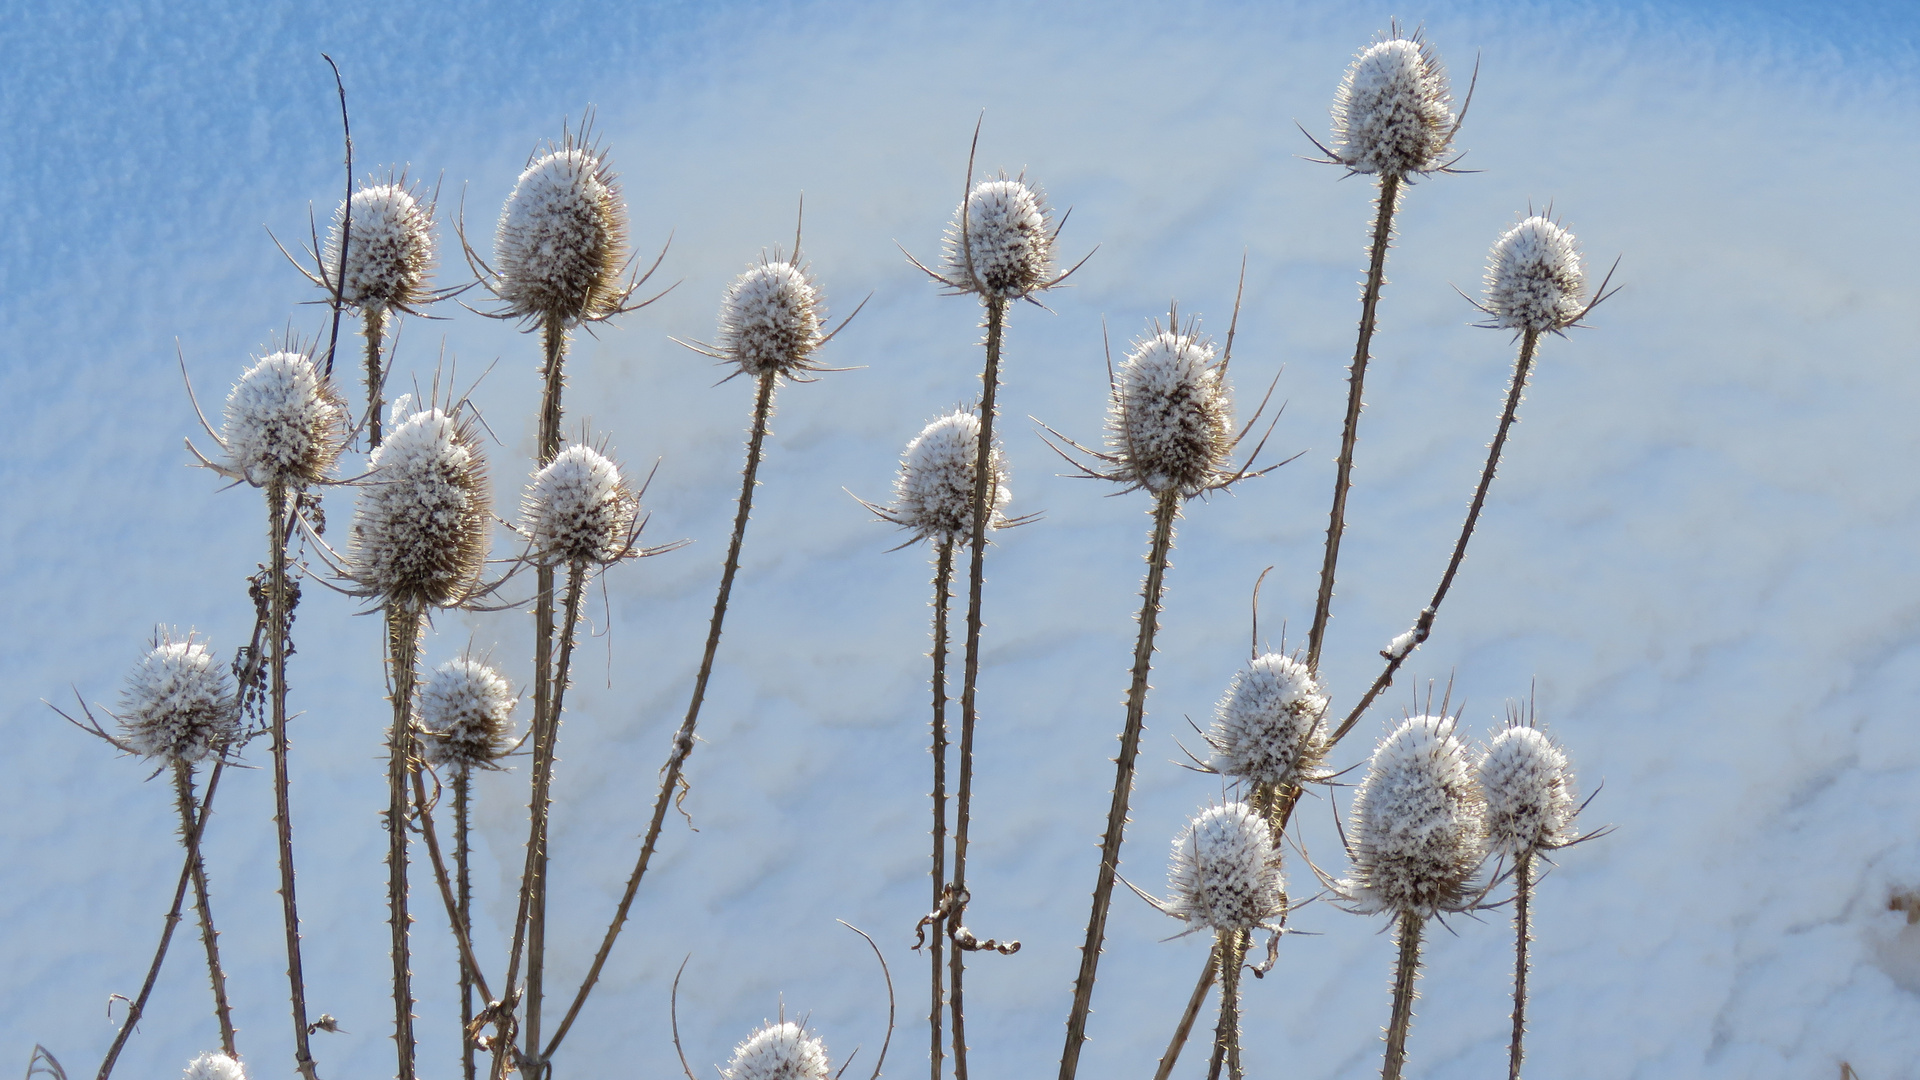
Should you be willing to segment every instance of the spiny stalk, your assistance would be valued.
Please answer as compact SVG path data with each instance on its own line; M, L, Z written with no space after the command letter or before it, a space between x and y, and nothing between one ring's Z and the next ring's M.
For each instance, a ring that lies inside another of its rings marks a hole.
M296 1070L307 1080L319 1080L309 1045L306 994L301 953L291 830L288 768L286 656L290 627L287 569L287 547L291 522L285 481L275 480L268 485L267 496L270 525L269 601L270 605L269 688L275 792L275 814L283 916L288 964Z
M1410 910L1401 913L1396 926L1396 939L1399 947L1395 971L1391 1017L1385 1040L1386 1046L1382 1080L1400 1080L1406 1056L1406 1042L1412 1018L1419 967L1419 952L1425 919L1419 914Z
M219 957L218 938L211 911L208 883L200 847L201 824L196 806L192 764L176 759L173 766L177 805L182 821L182 834L192 872L195 900L207 962L217 1021L221 1034L223 1052L230 1058L239 1059L226 988L226 977Z
M422 615L419 607L388 604L386 614L391 672L393 719L390 734L388 833L389 899L395 1030L399 1080L413 1080L415 1073L415 1039L413 1027L409 930L408 860L410 779L417 768L413 734L412 707Z
M1516 939L1515 975L1509 1062L1509 1080L1520 1080L1526 1022L1527 980L1529 968L1528 949L1530 938L1530 911L1532 854L1519 856L1515 864L1516 892L1514 920Z
M931 925L930 1057L931 1080L940 1080L943 1068L942 1019L945 1006L943 941L944 923L942 907L946 883L945 851L947 838L946 765L948 736L946 714L948 700L946 670L948 639L948 620L953 564L953 539L945 538L938 543L934 588L932 675L933 836L931 877L934 915Z

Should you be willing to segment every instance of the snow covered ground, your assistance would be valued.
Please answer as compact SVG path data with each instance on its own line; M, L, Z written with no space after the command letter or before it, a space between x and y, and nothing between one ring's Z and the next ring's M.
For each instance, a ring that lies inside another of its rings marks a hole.
M786 1003L864 1069L883 1037L884 992L850 920L881 940L902 994L890 1074L921 1069L924 962L907 948L926 907L926 561L847 496L884 497L904 441L977 388L976 306L936 293L893 244L928 259L960 191L968 134L984 106L983 168L1027 169L1071 215L1063 251L1099 249L1069 289L1013 314L1003 403L1016 512L1046 511L991 554L971 925L1026 947L970 966L968 1022L979 1076L1045 1076L1057 1059L1122 711L1148 503L1064 478L1027 416L1090 440L1103 422L1102 322L1121 343L1174 300L1223 334L1243 251L1248 285L1233 369L1244 404L1277 373L1287 408L1270 446L1298 462L1186 511L1175 555L1123 874L1157 889L1171 836L1220 786L1173 764L1245 655L1249 587L1267 565L1262 631L1299 643L1310 619L1370 209L1368 181L1303 161L1349 55L1394 16L1424 25L1461 83L1480 57L1463 174L1419 183L1405 201L1384 301L1326 669L1340 711L1431 591L1478 470L1512 358L1506 335L1467 326L1487 247L1521 210L1549 205L1627 288L1569 340L1550 340L1470 556L1429 642L1335 760L1347 767L1438 679L1479 735L1529 686L1614 834L1569 852L1539 890L1531 1068L1540 1077L1666 1077L1920 1077L1920 934L1887 901L1920 885L1920 624L1916 213L1903 185L1920 161L1914 34L1899 10L1438 3L1428 7L784 4L519 13L510 5L175 10L126 5L11 16L0 77L14 147L0 181L11 224L0 264L0 491L4 491L0 681L12 781L0 787L0 1058L46 1044L80 1080L113 1037L107 995L137 990L178 865L169 790L41 705L80 694L108 705L155 624L196 627L230 649L251 624L242 578L264 554L260 498L183 467L196 425L177 377L175 339L208 406L274 334L319 332L325 317L259 224L292 243L341 185L327 49L346 72L361 166L442 179L440 205L481 247L526 153L592 102L647 254L673 236L662 273L676 291L576 344L568 408L636 468L659 460L648 539L693 545L613 572L595 603L560 748L552 981L578 978L625 878L692 675L731 514L749 391L666 338L709 337L721 288L760 249L786 243L804 190L809 254L837 312L874 298L824 359L854 369L785 388L686 804L698 833L672 819L626 937L556 1065L560 1076L672 1075L666 986L686 954L680 1027L699 1070ZM296 626L294 808L312 1004L346 1029L314 1042L325 1078L389 1071L378 625L347 600L310 586ZM1392 947L1380 924L1316 904L1297 913L1275 977L1248 987L1246 1057L1253 1075L1364 1077L1377 1067ZM268 771L229 773L206 843L244 1053L254 1076L282 1075L289 1058ZM1117 899L1082 1074L1148 1076L1207 948L1146 904ZM1510 935L1499 912L1432 937L1409 1071L1434 1078L1495 1076L1505 1060ZM490 420L499 501L513 506L531 447L536 341L447 304L444 322L406 321L400 362L425 381L444 350ZM216 1041L197 945L184 929L120 1076L166 1077ZM482 955L498 970L523 826L523 771L481 784ZM425 1077L454 1076L453 955L430 891L415 934ZM429 663L475 647L524 680L525 617L453 614L436 621ZM1339 794L1302 806L1307 852L1336 872ZM444 226L443 283L464 273ZM1296 897L1314 890L1297 853L1288 866Z

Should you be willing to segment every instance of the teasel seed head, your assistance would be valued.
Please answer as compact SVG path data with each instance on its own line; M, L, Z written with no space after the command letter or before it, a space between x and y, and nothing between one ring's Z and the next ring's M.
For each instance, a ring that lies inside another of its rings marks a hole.
M979 442L980 421L974 411L960 409L931 421L906 447L896 481L894 504L882 511L882 517L914 532L915 538L957 542L972 535L973 525L972 509ZM989 453L991 480L989 528L1000 524L1003 509L1011 500L1004 457L997 445Z
M432 299L425 282L435 260L434 205L408 186L404 176L386 182L361 186L351 197L351 233L340 291L342 302L353 308L385 314L395 309L409 310ZM323 280L330 280L339 269L341 228L349 205L337 207L322 262Z
M724 1080L826 1080L829 1074L829 1061L823 1040L806 1034L797 1023L783 1022L764 1025L736 1047L728 1066L723 1072Z
M184 1080L246 1080L245 1070L240 1062L220 1052L208 1052L195 1057L185 1069Z
M473 592L484 567L490 530L491 494L485 465L471 419L434 409L416 412L392 430L370 459L371 474L360 486L347 561L349 573L363 594L409 610L458 605Z
M258 360L244 372L228 396L220 439L227 456L219 471L262 487L277 481L296 488L321 481L336 461L345 443L347 408L307 354L281 349Z
M1300 661L1276 652L1258 657L1236 675L1215 710L1215 721L1206 739L1213 749L1209 766L1225 775L1272 786L1307 784L1319 779L1324 737L1323 718L1330 701L1310 669Z
M778 250L733 279L724 296L719 317L718 340L712 352L720 359L737 364L741 372L756 379L769 372L790 378L818 367L812 362L813 353L824 341L825 306L816 283L794 259L783 259Z
M1503 234L1491 250L1486 278L1486 300L1482 306L1494 326L1520 331L1553 332L1575 323L1587 308L1582 298L1585 280L1582 262L1574 236L1549 218L1533 214Z
M1232 399L1212 342L1196 334L1191 323L1183 332L1175 322L1163 331L1156 322L1152 335L1139 340L1116 372L1108 418L1107 442L1113 467L1112 479L1158 494L1172 489L1189 498L1225 484L1235 476L1228 460L1235 444Z
M624 297L619 280L625 261L627 218L615 179L602 152L575 143L571 134L562 147L535 158L520 175L503 209L495 237L496 292L513 315L531 319L555 319L568 326L607 317L619 310Z
M1376 747L1368 772L1354 795L1347 841L1353 877L1338 884L1337 891L1360 911L1426 916L1471 907L1470 884L1484 857L1484 802L1465 746L1455 733L1456 722L1452 717L1424 715L1408 719Z
M1546 733L1527 723L1513 723L1495 735L1477 764L1476 774L1486 802L1485 819L1486 837L1491 854L1517 859L1563 846L1575 838L1568 834L1575 811L1572 770L1564 752Z
M523 499L523 528L531 540L536 557L540 562L610 564L633 550L634 528L639 506L638 495L625 483L616 464L590 446L575 444L565 449L535 475Z
M1169 876L1171 897L1160 906L1170 914L1194 924L1229 932L1265 926L1288 910L1279 855L1272 842L1270 826L1261 815L1243 802L1231 802L1202 811L1174 841Z
M977 183L952 218L944 237L944 280L960 291L976 293L989 300L1018 300L1055 283L1054 250L1057 228L1051 221L1045 193L1022 178L1002 176Z
M177 638L172 631L163 631L127 677L118 718L123 728L118 744L143 757L191 764L218 752L239 735L240 726L237 702L226 664L192 634Z
M1397 28L1388 37L1359 52L1337 89L1332 111L1333 124L1332 157L1354 172L1400 177L1443 169L1458 123L1452 111L1448 77L1433 48L1416 33L1410 38L1400 37Z
M463 770L492 767L512 746L511 717L518 700L507 680L492 668L480 662L463 658L440 665L420 689L417 707L423 756L429 764Z

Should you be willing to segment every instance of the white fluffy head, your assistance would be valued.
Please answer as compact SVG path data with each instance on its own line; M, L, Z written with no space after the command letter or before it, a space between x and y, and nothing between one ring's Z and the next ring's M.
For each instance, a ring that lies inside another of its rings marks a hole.
M1322 723L1329 699L1306 665L1282 654L1272 653L1260 657L1235 675L1224 697L1216 706L1214 723L1206 738L1214 750L1209 764L1222 774L1266 785L1299 785L1317 779L1324 735Z
M247 368L228 396L221 440L226 452L225 470L259 487L278 481L296 487L321 480L336 460L344 444L346 408L308 356L292 351L275 351Z
M895 504L886 512L889 519L923 537L955 542L971 536L973 527L972 511L979 444L980 419L970 410L958 410L933 420L906 448L895 483ZM991 479L989 527L996 525L1011 498L1003 456L996 445L988 455Z
M223 747L239 734L238 706L226 665L192 634L177 638L172 631L163 631L126 679L119 716L124 747L145 757L188 763L198 762Z
M420 303L427 299L426 276L434 261L433 208L399 182L366 185L351 195L351 238L347 248L341 295L346 304L364 310L387 311ZM349 203L336 209L321 268L325 279L330 281L339 269L341 229Z
M1139 340L1116 373L1108 419L1107 445L1116 467L1115 479L1157 494L1172 489L1189 498L1223 483L1234 442L1231 394L1216 363L1213 344L1192 331L1178 332L1177 327Z
M1169 876L1171 896L1163 906L1171 915L1218 930L1232 931L1256 928L1285 913L1287 904L1279 856L1272 843L1270 825L1246 803L1232 802L1202 811L1174 841Z
M1376 747L1367 775L1354 796L1347 843L1353 876L1340 889L1364 911L1414 913L1426 917L1465 906L1470 881L1484 857L1483 802L1465 746L1456 735L1453 718L1421 715L1408 719Z
M444 607L459 603L472 590L484 567L490 529L491 496L484 461L470 422L434 409L417 412L391 431L370 459L371 475L360 485L348 556L349 571L364 593L406 608Z
M524 527L540 560L554 562L608 564L630 552L639 497L626 485L615 463L590 446L575 444L562 451L533 477L523 500Z
M502 211L495 238L495 269L500 277L495 290L516 316L558 319L568 325L605 317L620 305L619 275L623 264L626 234L626 211L604 156L584 147L570 144L534 159L521 174Z
M1574 235L1544 216L1530 216L1503 234L1491 250L1486 278L1486 309L1497 326L1523 331L1548 332L1564 328L1578 319L1583 310L1584 270Z
M1497 733L1477 765L1477 776L1486 802L1485 821L1487 841L1492 854L1517 858L1564 845L1575 810L1571 769L1566 755L1545 733L1530 725L1514 724Z
M829 1062L826 1049L821 1039L807 1035L799 1025L790 1021L764 1025L736 1047L728 1066L722 1074L728 1080L826 1080L829 1074Z
M1432 47L1417 37L1408 39L1395 36L1362 49L1350 66L1336 92L1333 108L1333 155L1354 172L1400 177L1432 171L1442 166L1457 123L1451 109L1448 77Z
M1044 193L1021 180L1003 176L976 184L961 207L957 208L944 238L946 279L965 290L996 300L1018 299L1052 284L1055 231L1050 222Z
M246 1080L246 1073L240 1062L220 1052L208 1052L195 1057L187 1066L184 1073L184 1080Z
M750 267L728 286L720 311L717 350L722 359L738 364L743 373L755 378L770 372L789 376L812 367L810 357L823 340L824 307L817 287L804 270L791 261L782 261L777 256Z
M466 769L489 767L507 752L512 742L510 717L518 701L509 682L491 667L470 659L455 659L439 666L418 692L417 714L424 758L431 764Z

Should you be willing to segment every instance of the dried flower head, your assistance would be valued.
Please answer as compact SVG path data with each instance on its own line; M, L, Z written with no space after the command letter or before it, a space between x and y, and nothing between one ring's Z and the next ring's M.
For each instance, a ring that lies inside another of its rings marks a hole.
M883 518L912 531L915 538L953 542L973 535L973 504L980 426L976 413L961 408L930 422L906 447L895 483L895 500L891 507L876 508ZM989 453L991 480L989 528L1000 525L1003 509L1011 500L1004 457L997 445Z
M382 183L364 185L351 196L350 235L340 293L342 301L351 307L385 313L395 309L408 310L431 299L425 284L435 260L434 205L409 188L404 177ZM323 281L331 281L340 266L340 238L349 203L337 207L321 266Z
M1236 475L1228 460L1236 442L1231 394L1211 341L1196 334L1191 321L1183 332L1175 320L1163 331L1156 322L1152 335L1139 340L1116 372L1108 418L1107 442L1114 470L1111 478L1157 494L1173 489L1188 498L1229 483Z
M1453 717L1424 715L1410 718L1379 744L1353 801L1347 842L1353 877L1339 884L1338 891L1361 911L1416 914L1425 917L1470 906L1469 885L1483 858L1483 798L1474 777L1466 746L1456 737Z
M1555 332L1576 322L1587 308L1582 299L1585 281L1582 262L1574 236L1548 218L1534 214L1505 232L1491 249L1486 277L1486 300L1482 307L1495 326L1520 331Z
M220 750L239 734L238 706L227 666L192 634L177 638L172 631L162 631L126 679L119 716L123 735L116 741L124 748L145 757L192 764Z
M1174 840L1169 876L1171 897L1160 906L1169 914L1200 926L1228 932L1262 927L1285 914L1287 907L1279 853L1273 846L1269 823L1245 803L1232 802L1205 810Z
M1256 658L1247 668L1236 673L1226 693L1216 706L1214 723L1206 739L1213 749L1210 766L1225 775L1273 786L1305 784L1319 778L1324 736L1322 723L1329 699L1309 668L1302 662L1276 652Z
M728 286L720 311L718 341L710 353L720 359L737 364L742 372L756 379L768 372L793 378L798 373L816 369L810 358L823 341L824 304L816 283L794 259L782 259L779 251L751 266Z
M512 747L511 716L518 700L509 683L491 667L470 659L455 659L439 666L419 691L417 710L423 754L428 763L461 770L490 767Z
M944 236L945 273L941 278L956 289L1003 301L1019 299L1054 285L1054 246L1057 233L1043 191L1020 178L1002 176L977 183L957 210Z
M284 349L265 356L246 369L228 396L220 439L227 456L219 471L259 487L279 482L296 488L322 480L337 459L345 442L346 407L308 355Z
M208 1052L195 1057L185 1069L184 1080L246 1080L245 1070L240 1062L220 1052Z
M826 1080L829 1074L829 1062L826 1049L821 1039L807 1035L799 1025L790 1021L764 1025L736 1047L729 1064L722 1074L725 1080Z
M434 409L415 413L391 431L370 458L371 474L361 486L350 536L348 571L365 595L414 610L457 605L472 592L484 567L490 528L491 496L485 465L471 421Z
M523 522L538 559L545 562L609 564L632 552L639 501L635 492L625 483L617 466L593 447L576 444L565 449L535 475L523 498Z
M1416 34L1409 38L1400 37L1396 27L1391 36L1359 52L1337 89L1332 111L1333 137L1330 157L1354 172L1398 178L1440 170L1459 124L1452 113L1448 77L1433 48Z
M554 320L567 325L604 318L618 311L626 297L618 282L625 262L626 210L603 152L576 144L571 134L562 146L534 159L520 175L503 209L495 237L496 292L514 316Z
M1572 840L1568 830L1575 812L1572 775L1567 756L1546 733L1528 724L1515 722L1496 735L1477 764L1476 774L1486 802L1485 819L1486 837L1491 853L1517 859L1560 847Z

